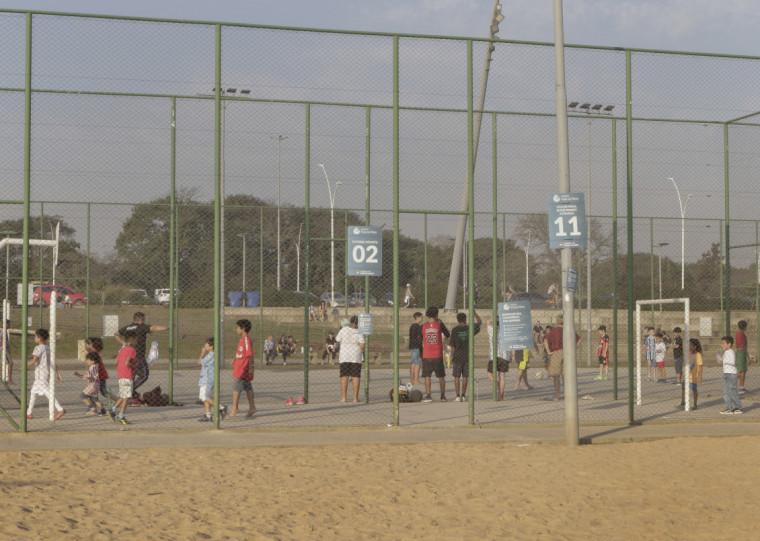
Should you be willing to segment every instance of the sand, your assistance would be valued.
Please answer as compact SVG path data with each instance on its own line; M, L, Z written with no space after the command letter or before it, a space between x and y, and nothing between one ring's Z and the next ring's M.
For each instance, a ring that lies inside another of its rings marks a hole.
M751 538L760 521L754 505L760 470L760 436L713 438L679 438L644 442L595 444L570 449L562 444L518 443L444 443L339 445L298 447L21 451L0 451L0 538L5 539L308 539L336 538L343 539L634 539L702 539Z

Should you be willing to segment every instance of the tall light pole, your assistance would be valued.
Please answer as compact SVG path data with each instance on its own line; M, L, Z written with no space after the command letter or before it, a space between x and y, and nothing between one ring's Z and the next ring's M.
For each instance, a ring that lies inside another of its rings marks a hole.
M464 184L461 206L462 213L459 218L452 259L446 299L444 307L444 311L454 311L457 294L459 271L459 262L462 256L465 235L468 217L466 213L469 209L469 189L467 180ZM482 112L485 107L485 96L490 68L492 54L496 48L493 43L487 43L482 72L477 105L473 117L473 168L474 168L477 156L479 139L482 120ZM493 39L499 31L499 25L504 19L502 12L502 6L499 0L494 0L489 29L489 39Z
M670 244L666 242L662 242L657 245L658 247L658 257L659 263L658 261L659 270L658 268L659 276L659 299L662 300L662 265L661 250L663 246L667 246ZM659 311L662 312L662 303L660 303Z
M530 239L532 231L530 229L528 237L524 250L525 252L525 291L528 292L529 290L529 255Z
M692 194L688 194L685 201L682 201L679 188L675 182L673 177L667 177L673 184L676 190L678 198L681 218L681 289L684 290L685 276L685 214L688 203L692 196Z
M324 164L318 164L322 169L326 179L330 203L331 217L331 291L331 307L335 305L334 296L334 219L334 205L338 187L343 184L340 181L336 182L334 189L332 189Z
M278 172L277 195L277 280L276 285L278 292L281 288L281 252L280 229L280 217L281 195L281 148L281 144L284 139L287 139L287 136L280 135L276 136L270 136L271 139L277 140L278 144Z
M303 223L301 223L299 227L299 232L298 239L295 246L296 250L297 260L297 287L296 291L300 291L300 242Z
M600 115L604 114L611 115L615 105L610 105L596 104L592 106L590 102L585 102L578 107L579 102L575 101L568 104L568 110L571 112L576 112L576 106L583 113L587 115L586 119L587 127L587 190L585 208L586 206L586 215L587 235L588 241L586 255L586 267L587 291L586 295L587 309L587 361L589 367L592 363L592 318L591 295L591 222L590 218L591 200L591 126L592 114Z
M242 277L242 291L243 295L242 302L243 306L246 306L246 300L247 296L246 291L246 234L238 234L237 237L242 237L243 241L242 260L243 258Z

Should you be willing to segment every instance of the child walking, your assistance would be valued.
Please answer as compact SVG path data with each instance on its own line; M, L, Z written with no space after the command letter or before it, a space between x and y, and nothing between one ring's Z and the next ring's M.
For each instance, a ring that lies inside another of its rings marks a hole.
M664 336L662 332L658 332L655 336L656 341L655 346L655 363L657 370L657 383L667 383L665 368L665 357L667 346L664 341Z
M199 398L202 400L205 407L205 415L198 422L210 422L213 420L211 410L214 403L214 384L215 380L214 365L214 337L209 337L204 344L199 357L198 363L201 367L201 372L199 382L200 393ZM226 415L226 406L220 404L220 415L223 420Z
M690 409L697 409L698 395L698 384L702 382L703 362L701 342L695 338L689 339L690 353L690 372L689 383L691 392L693 396L693 405ZM681 401L678 408L685 408L685 381L681 381L682 392L681 395Z
M606 380L608 379L609 371L609 335L606 334L606 325L599 325L598 330L600 335L599 342L597 349L597 353L599 365L599 374L595 379L595 381Z
M99 390L101 395L109 400L109 409L118 398L107 390L107 380L110 378L102 360L101 352L103 349L103 340L99 337L90 337L85 340L85 348L88 353L95 353L98 358L98 368ZM105 416L106 412L105 408L101 408L98 415Z
M735 340L736 350L736 364L738 375L738 392L740 395L746 393L745 384L745 379L748 365L747 344L747 338L745 333L747 326L747 322L744 320L740 320L737 325L739 330L737 331Z
M236 355L232 363L233 369L233 399L232 408L229 413L229 417L235 416L238 412L240 394L245 391L249 404L249 410L245 418L251 418L256 412L252 382L254 378L254 369L252 343L249 334L251 327L250 321L246 319L241 319L236 322L237 326L237 333L240 337Z
M654 375L656 365L655 356L655 352L656 340L654 327L647 327L647 334L644 341L644 346L646 350L647 370L647 381L651 381Z
M136 351L134 346L137 340L137 333L131 329L126 329L121 335L124 340L124 342L117 356L117 374L119 382L119 397L115 402L111 409L107 412L110 419L123 425L130 424L125 417L126 408L133 394L133 383L136 367Z
M57 399L53 398L49 384L50 372L50 350L47 344L49 337L49 330L40 327L35 333L35 340L36 346L33 351L32 358L26 365L30 368L34 367L34 372L35 378L31 389L27 411L27 419L33 419L33 410L37 396L43 396L47 397L49 401L53 400L56 411L54 416L55 420L60 419L66 412ZM56 374L59 381L63 381L61 375L56 366Z
M718 363L723 365L723 391L726 408L719 413L723 414L743 414L742 404L738 392L738 378L735 353L732 348L734 341L732 336L728 335L722 338L721 345L724 354L718 352L717 357Z
M86 359L88 363L88 370L86 375L80 374L77 370L74 375L85 381L86 385L80 396L80 397L88 408L86 415L94 415L99 414L103 409L102 405L98 399L99 387L98 365L99 361L99 354L92 352L86 354Z

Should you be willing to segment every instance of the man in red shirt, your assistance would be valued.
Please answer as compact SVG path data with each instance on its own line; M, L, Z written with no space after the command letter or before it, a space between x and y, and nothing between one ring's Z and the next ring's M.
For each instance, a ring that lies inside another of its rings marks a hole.
M249 403L249 410L245 418L253 416L256 412L254 401L254 395L251 382L254 378L254 369L252 343L249 334L251 327L251 322L246 319L237 320L237 333L241 336L235 358L232 362L233 370L233 399L232 408L228 416L231 417L237 414L240 395L245 390Z
M543 342L544 349L550 356L549 374L554 380L555 394L551 400L556 401L560 400L560 382L563 372L563 316L557 316L557 326L553 327L546 335ZM580 341L580 337L576 332L576 346Z
M445 371L443 361L443 335L448 339L450 336L450 332L442 321L438 320L438 307L431 307L427 309L426 314L428 321L422 325L423 346L422 357L422 375L425 381L426 396L424 397L423 402L431 402L431 376L433 371L438 378L440 386L441 396L441 401L446 403L445 388Z

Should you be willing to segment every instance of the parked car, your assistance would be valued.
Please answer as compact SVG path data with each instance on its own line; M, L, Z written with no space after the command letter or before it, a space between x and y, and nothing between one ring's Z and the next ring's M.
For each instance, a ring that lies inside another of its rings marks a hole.
M132 304L139 305L148 304L149 296L146 289L130 289L127 294L127 298L122 300L122 304Z
M37 304L40 303L46 306L50 304L51 291L55 290L55 298L59 303L63 301L66 295L68 294L73 305L78 306L82 306L87 304L87 297L65 286L59 285L43 285L41 286L35 286L33 296L33 304Z
M543 295L533 292L517 292L512 295L508 302L529 301L531 309L546 309L554 307L553 302L551 302Z
M286 306L303 307L304 305L304 299L305 291L293 291L288 293L287 298L282 300L282 304ZM320 299L316 294L310 292L309 295L309 304L319 305Z
M320 297L320 301L326 302L328 307L346 307L346 298L341 293L335 292L334 293L328 292L323 292ZM334 299L334 302L331 301Z
M349 300L349 306L356 307L365 306L365 293L359 292L355 292L350 295ZM369 296L370 306L377 306L377 300L374 296L370 294Z
M170 298L171 288L162 288L160 289L155 289L154 296L154 303L160 305L166 305L170 303ZM179 292L176 288L174 291L175 298L179 296Z
M394 294L392 293L387 293L380 299L379 306L391 306L391 308L394 304Z

